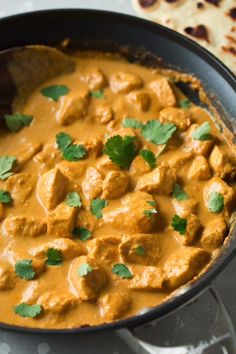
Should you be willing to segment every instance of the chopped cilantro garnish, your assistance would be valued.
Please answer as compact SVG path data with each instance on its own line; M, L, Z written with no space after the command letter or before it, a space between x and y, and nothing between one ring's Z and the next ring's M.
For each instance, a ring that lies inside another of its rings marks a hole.
M35 276L36 273L35 272L32 266L32 260L24 259L26 260L21 260L17 262L16 261L15 268L15 273L21 278L27 280L32 280Z
M66 133L62 132L59 132L56 136L56 140L57 146L59 150L63 151L72 144L72 139L70 135Z
M188 194L184 191L180 185L176 183L174 186L173 195L173 196L176 200L181 201L189 199L189 198Z
M4 190L0 190L0 203L7 204L11 203L13 200L10 193L8 191Z
M84 242L90 238L92 234L91 231L86 228L82 227L77 227L79 228L74 228L73 232L72 232L74 237L78 238L82 241Z
M157 205L156 201L147 201L147 203L151 206L156 206Z
M132 278L132 274L128 267L124 264L120 263L116 263L118 264L113 265L112 270L113 273L120 277L125 279L129 279Z
M93 269L88 263L84 263L79 266L77 271L79 276L82 277L84 277L93 271Z
M81 207L82 205L82 204L79 194L76 192L71 192L67 194L65 202L66 204L67 205L71 207Z
M55 266L59 265L63 263L63 257L61 251L53 248L49 248L47 252L47 256L46 263L48 266Z
M139 121L135 119L131 118L125 118L122 123L123 127L129 128L140 129L143 127L143 123L142 123Z
M208 209L212 212L216 213L220 213L224 208L224 198L222 194L217 192L213 192L211 193L210 193L208 201Z
M56 102L58 101L61 96L65 96L70 91L68 87L64 85L54 85L46 87L41 90L41 94L46 97L51 99Z
M106 207L108 205L108 201L104 199L98 198L91 200L91 202L90 209L92 214L98 219L102 218L102 209Z
M129 168L130 165L137 153L137 149L135 143L135 137L131 136L126 136L122 138L121 136L117 135L112 137L107 141L105 145L105 150L104 148L103 153L109 156L110 160L117 165L122 168L125 169Z
M158 212L154 207L153 209L149 209L144 211L145 216L146 215L150 218L155 214L159 213Z
M87 151L83 145L80 145L75 144L68 146L63 152L63 158L68 161L78 161L82 159L86 156L87 152Z
M140 154L143 158L149 165L151 168L155 168L156 166L156 160L155 156L152 151L147 149L144 149L140 151Z
M105 95L103 90L96 90L98 91L94 91L90 92L90 96L97 99L105 99Z
M139 256L144 256L145 254L145 250L143 246L138 246L135 250L136 254Z
M0 179L3 180L4 180L13 175L13 174L12 170L16 161L16 158L11 156L3 156L5 157L0 157Z
M177 231L182 235L184 235L186 231L187 225L187 219L183 218L182 218L178 215L174 215L172 219L171 225L175 231Z
M184 99L180 100L179 104L182 109L189 109L191 105L191 102L187 99Z
M30 125L33 119L34 118L30 115L20 114L17 114L13 115L6 115L4 116L8 129L14 132L17 132L23 128L23 127L28 126Z
M211 133L210 135L211 129L209 122L205 122L196 129L194 131L192 135L193 139L196 140L204 141L207 140L211 140L212 138Z
M150 120L143 126L141 132L145 139L157 145L159 145L166 144L172 136L175 131L176 131L176 127L174 124L170 123L166 123L162 124L157 120Z
M43 310L41 306L42 305L37 304L33 305L29 305L25 303L22 303L14 307L14 312L20 316L23 317L34 318L41 314Z

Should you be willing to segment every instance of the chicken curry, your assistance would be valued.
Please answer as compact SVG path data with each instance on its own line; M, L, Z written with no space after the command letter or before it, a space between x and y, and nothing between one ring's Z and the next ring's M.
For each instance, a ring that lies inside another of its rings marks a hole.
M20 113L5 115L1 122L0 139L0 297L1 304L0 322L17 325L44 328L72 328L87 325L95 325L131 316L159 304L169 297L173 291L198 276L216 255L228 233L230 219L235 203L235 183L236 165L232 150L207 110L190 102L177 87L170 77L155 70L108 55L94 54L88 55L79 54L73 58L77 66L74 72L51 79L32 93Z

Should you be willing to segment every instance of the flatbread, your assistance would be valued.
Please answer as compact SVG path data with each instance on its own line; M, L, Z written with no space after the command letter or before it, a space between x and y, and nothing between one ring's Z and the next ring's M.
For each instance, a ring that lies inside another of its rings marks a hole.
M134 7L141 16L158 23L173 29L183 34L188 36L206 48L225 63L235 74L236 72L236 0L204 0L200 1L192 0L132 0Z

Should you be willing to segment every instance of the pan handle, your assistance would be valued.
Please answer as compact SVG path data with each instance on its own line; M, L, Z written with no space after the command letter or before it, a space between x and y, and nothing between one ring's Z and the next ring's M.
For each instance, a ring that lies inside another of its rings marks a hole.
M215 316L214 323L210 327L208 333L204 333L207 335L207 339L197 341L199 335L196 329L195 345L187 344L182 346L168 347L162 347L155 344L152 339L151 344L145 337L145 332L156 331L160 328L160 320L157 320L146 325L131 330L129 329L122 329L117 331L117 333L120 337L129 347L134 354L213 354L217 353L222 354L236 354L236 337L233 325L229 315L214 285L211 285L208 290L216 308L214 311ZM207 304L202 303L203 308Z

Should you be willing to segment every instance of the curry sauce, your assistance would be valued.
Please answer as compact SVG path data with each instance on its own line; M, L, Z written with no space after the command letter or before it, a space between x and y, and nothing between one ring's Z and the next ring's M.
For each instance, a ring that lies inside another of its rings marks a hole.
M22 112L4 117L5 125L0 131L0 298L2 304L0 321L5 323L42 328L71 328L86 325L95 325L134 315L146 308L156 306L165 300L176 289L198 276L217 253L228 233L230 219L235 203L235 183L236 165L230 147L211 119L209 112L189 101L174 84L170 77L161 74L155 70L106 55L95 53L89 57L79 54L72 59L76 62L76 70L72 73L55 78L43 84L28 99Z

